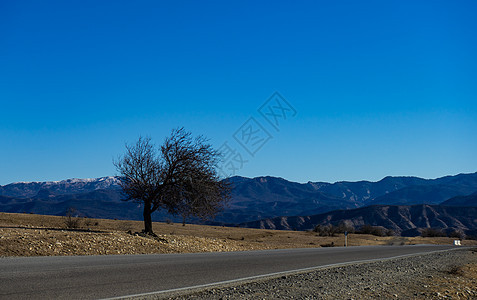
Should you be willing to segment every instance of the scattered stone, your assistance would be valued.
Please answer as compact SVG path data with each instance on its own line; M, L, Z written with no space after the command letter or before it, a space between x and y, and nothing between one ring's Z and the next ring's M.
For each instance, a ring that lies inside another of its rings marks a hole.
M310 272L279 276L274 279L264 279L251 283L234 285L230 287L214 288L215 294L213 295L206 291L183 295L170 299L261 299L265 295L265 299L355 299L359 300L370 299L430 299L449 298L450 294L455 295L457 299L475 299L477 295L477 286L469 287L469 283L477 280L477 255L468 250L457 250L396 259L362 264L357 267L352 265L344 267L329 268ZM450 265L457 262L474 266L476 271L466 284L450 282L443 275ZM362 287L364 277L366 281L366 286ZM398 264L401 272L395 271Z

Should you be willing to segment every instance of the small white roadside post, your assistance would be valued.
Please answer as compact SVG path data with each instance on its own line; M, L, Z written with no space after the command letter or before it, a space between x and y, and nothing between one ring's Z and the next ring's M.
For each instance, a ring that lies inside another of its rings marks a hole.
M346 231L344 232L345 238L345 247L347 247L347 240L348 232Z

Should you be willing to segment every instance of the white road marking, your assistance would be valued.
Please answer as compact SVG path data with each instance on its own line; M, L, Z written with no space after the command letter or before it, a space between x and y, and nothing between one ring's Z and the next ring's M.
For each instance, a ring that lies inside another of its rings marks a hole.
M230 280L206 284L159 291L137 294L101 299L104 300L114 300L144 297L172 293L187 291L199 290L211 287L231 284L243 282L243 283L259 279L279 277L279 276L303 273L311 271L335 267L357 264L368 263L408 257L456 250L463 248L458 248L441 250L408 254L385 258L370 259L331 264L286 271L277 272Z

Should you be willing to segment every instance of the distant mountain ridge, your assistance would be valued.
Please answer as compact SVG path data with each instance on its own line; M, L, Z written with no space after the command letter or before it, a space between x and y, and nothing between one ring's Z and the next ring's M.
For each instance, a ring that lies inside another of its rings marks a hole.
M416 177L394 177L388 176L377 182L362 181L354 182L339 182L331 184L323 183L314 183L323 185L318 189L328 194L337 196L342 192L344 197L354 199L362 206L378 204L404 205L414 201L427 204L439 203L452 197L458 195L468 195L477 192L477 172L468 174L460 174L453 176L447 176L435 179L424 179ZM412 197L417 198L412 201L409 201Z
M232 198L227 208L214 219L214 224L236 224L287 216L308 216L322 214L330 211L360 208L371 205L390 205L439 204L452 198L469 196L477 192L477 173L462 174L434 179L424 179L416 177L386 177L376 182L365 181L351 182L344 181L335 183L317 182L300 183L288 181L284 179L271 176L250 178L236 176L228 179L233 185ZM118 177L104 177L95 179L72 179L50 182L22 182L0 186L0 212L28 212L57 215L63 215L69 207L74 207L84 216L92 217L142 220L142 213L138 203L121 201L121 190ZM154 220L177 219L162 212L153 213ZM476 202L469 201L465 202L471 206Z
M459 196L451 198L441 203L441 205L447 206L451 206L472 207L477 207L477 192L467 196Z
M118 177L108 176L110 177L105 177L89 179L77 179L77 178L58 181L36 182L19 182L1 186L0 184L0 196L6 196L23 198L34 197L42 190L46 190L55 195L80 193L89 192L100 189L111 190L116 190L120 189Z
M419 234L421 229L428 228L437 228L449 231L459 230L468 233L473 234L477 233L477 207L460 207L420 204L422 205L402 206L378 205L369 206L350 210L339 210L316 215L287 217L278 217L240 224L241 227L268 229L293 230L309 230L318 225L326 226L331 225L337 226L341 223L351 226L357 229L364 225L380 226L392 230L396 233L406 236L414 236Z

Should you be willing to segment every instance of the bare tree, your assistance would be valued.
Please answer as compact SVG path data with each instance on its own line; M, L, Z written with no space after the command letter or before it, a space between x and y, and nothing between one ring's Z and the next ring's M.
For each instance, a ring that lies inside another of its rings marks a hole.
M149 138L139 138L135 145L126 145L126 153L114 163L118 171L122 176L121 185L128 200L140 202L144 205L143 218L144 216L145 233L153 234L151 214L158 209L165 209L173 215L181 215L184 219L191 216L195 216L204 219L211 217L221 210L229 198L230 188L226 181L220 180L215 167L220 155L207 141L202 135L196 138L182 128L172 130L171 136L167 137L160 149L155 147Z

